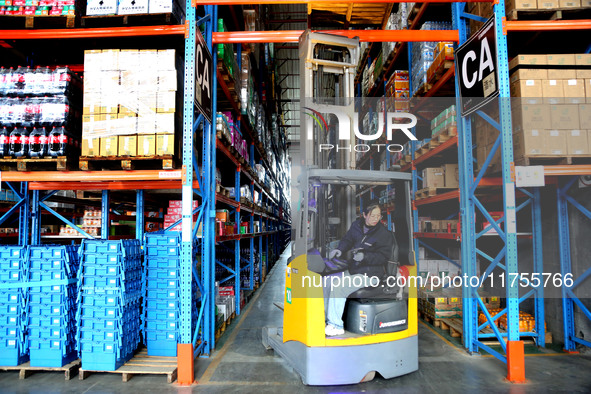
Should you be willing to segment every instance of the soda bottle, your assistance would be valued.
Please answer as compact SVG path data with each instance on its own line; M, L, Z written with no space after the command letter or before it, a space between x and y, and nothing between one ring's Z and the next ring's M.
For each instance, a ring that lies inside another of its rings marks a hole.
M35 94L37 83L36 78L37 80L37 76L34 70L33 70L28 66L27 66L24 72L24 81L23 94L26 95L31 95Z
M10 133L9 140L9 155L13 157L26 157L28 152L28 141L29 131L24 127L15 127L13 131Z
M70 91L70 87L72 79L72 75L68 67L57 67L54 72L53 77L53 88L54 94L61 94L68 95Z
M32 98L26 97L23 103L24 107L23 118L21 124L25 127L34 127L35 123L39 118L40 113L39 104L39 100L36 98Z
M24 96L25 85L25 81L26 67L19 66L12 74L11 82L12 86L13 92L16 96Z
M0 157L4 157L8 156L9 146L9 138L10 134L7 128L8 127L3 127L0 131Z
M54 157L61 156L65 156L70 153L73 140L69 134L63 126L54 126L48 137L48 152L49 156Z
M8 81L9 75L8 70L3 67L0 67L0 96L5 96L8 85Z
M53 73L47 65L46 67L38 67L35 72L37 85L36 86L36 95L54 94L53 87Z
M43 157L47 156L48 150L48 135L46 127L35 127L29 136L29 155L31 158L36 157Z

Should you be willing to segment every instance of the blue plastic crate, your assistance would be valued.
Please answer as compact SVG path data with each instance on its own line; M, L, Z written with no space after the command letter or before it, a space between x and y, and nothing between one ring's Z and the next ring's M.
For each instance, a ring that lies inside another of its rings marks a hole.
M46 305L28 304L28 312L29 316L49 316L47 317L59 316L67 312L67 307L65 308L60 305Z
M102 277L82 276L82 281L81 285L84 286L99 288L103 288L107 287L112 288L117 288L121 287L122 283L122 279L118 277Z
M178 300L172 299L168 301L166 300L149 298L148 296L145 301L145 308L150 309L157 309L163 311L176 311L180 310L180 301Z
M0 316L0 327L5 326L9 327L16 326L20 326L22 322L21 316L17 315L13 315L5 316L7 315L3 316Z
M145 329L147 330L170 331L174 331L178 329L180 324L176 321L167 321L151 320L147 320L145 323Z
M124 247L122 241L98 240L90 240L84 239L81 244L83 257L85 257L89 254L93 253L100 254L111 254L116 253L122 254L124 251Z
M167 300L178 300L180 297L180 289L150 289L148 288L146 292L146 296L148 299Z
M101 307L95 307L82 305L80 308L82 318L99 318L116 319L122 317L124 312L119 306Z
M181 238L180 234L152 234L148 233L146 236L146 244L149 246L176 246L181 244Z
M57 328L37 327L29 327L27 335L29 339L62 339L66 338L71 335L75 334L76 326L72 321L68 328L56 327Z
M29 272L29 280L33 282L40 281L50 281L55 280L68 279L66 273L63 271L55 271L45 272L36 270Z
M153 269L158 269L177 268L180 266L179 259L159 257L155 258L149 257L146 261L146 266L148 270Z
M13 258L24 258L26 253L26 247L20 246L0 245L0 260L5 260Z
M158 340L158 341L147 340L146 343L147 348L147 352L149 356L175 357L177 356L177 340L171 341L162 341Z
M122 301L121 293L119 292L116 294L109 295L87 294L82 294L80 304L81 302L81 306L109 307L121 305Z
M9 258L4 260L0 260L0 270L19 270L23 268L23 260L19 258L15 259L13 258Z
M166 280L171 279L175 280L175 279L179 278L180 274L178 269L174 268L162 269L153 269L149 268L151 269L147 269L146 277L149 279L153 279Z
M155 289L170 290L180 289L180 281L177 279L159 280L155 279L147 278L146 285L147 290Z
M105 343L110 342L108 343L116 344L120 343L120 339L121 335L118 331L110 330L90 330L84 329L79 331L79 338L81 341L85 341Z
M31 292L29 295L29 304L42 304L44 305L59 304L63 303L67 297L64 293L65 292L46 293L34 292L36 293Z
M15 346L6 347L3 343L0 343L0 366L17 366L23 364L29 360L29 354L25 353L15 344Z
M23 270L19 269L8 269L6 270L0 270L0 283L6 283L19 282L23 281L24 275Z
M145 310L146 321L154 320L167 321L177 321L179 317L180 313L174 310L169 310L149 309Z
M66 256L66 247L59 245L38 245L34 246L29 246L29 259L40 259L47 260L56 258L60 259Z
M0 304L0 315L8 315L13 316L17 315L22 314L23 310L22 306L19 304L8 304L2 303L4 304Z
M85 276L100 276L117 277L121 276L124 271L122 265L101 265L97 264L85 263L83 266L82 274Z
M81 318L79 324L80 329L103 330L120 330L122 327L122 322L117 319L101 319L85 318Z
M78 356L75 349L68 349L66 355L64 355L62 349L56 349L53 348L49 349L30 349L30 366L35 367L61 367L70 363L78 358Z
M64 260L57 259L49 260L34 260L30 259L29 262L29 272L38 271L60 271L65 270Z
M69 318L71 317L65 316L28 316L28 322L29 326L34 327L48 327L52 328L57 327L65 327L68 323Z
M146 254L148 259L155 257L165 257L180 258L180 246L155 246L148 245L146 248Z

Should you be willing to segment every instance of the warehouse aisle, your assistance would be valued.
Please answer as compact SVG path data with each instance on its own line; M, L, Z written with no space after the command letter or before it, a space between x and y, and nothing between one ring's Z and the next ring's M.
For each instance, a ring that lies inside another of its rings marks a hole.
M302 385L300 378L282 359L264 348L261 342L262 327L282 325L282 311L272 304L283 300L284 270L288 259L285 253L269 275L267 280L255 295L240 319L236 320L221 340L219 349L208 359L200 358L196 360L196 376L199 382L190 388L167 384L163 376L137 375L127 383L123 383L119 374L93 374L83 381L79 381L77 377L70 381L64 381L62 373L37 373L24 380L18 380L18 372L0 372L0 393L99 393L103 394L118 393L233 393L302 393L395 391L424 393L471 392L476 391L533 393L563 391L566 386L569 392L591 392L591 379L588 372L591 368L591 355L576 356L551 354L526 358L526 373L529 383L524 385L513 385L504 381L506 366L492 357L471 357L448 342L424 323L419 323L419 371L391 380L385 380L379 377L370 382L357 385L332 387L311 387Z

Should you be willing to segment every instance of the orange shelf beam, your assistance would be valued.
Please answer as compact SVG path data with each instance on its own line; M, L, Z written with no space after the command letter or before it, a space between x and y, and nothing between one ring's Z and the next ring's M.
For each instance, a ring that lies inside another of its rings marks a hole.
M185 25L164 25L162 26L117 27L105 28L63 29L42 29L20 30L0 30L0 39L64 39L87 38L131 37L140 36L154 36L185 35Z
M544 166L544 176L564 176L591 175L591 165L556 165L554 166Z
M16 172L2 172L2 181L22 182L26 181L31 182L52 182L62 182L66 181L71 182L94 182L117 181L159 181L181 180L181 170L116 170L114 171L38 171Z
M64 181L60 182L52 181L48 182L38 181L29 182L29 189L32 190L165 190L169 189L173 190L180 189L182 185L181 181L126 181L83 182L76 182ZM195 180L193 188L197 189L199 188L198 184Z
M450 148L457 145L458 141L458 137L454 136L448 140L437 147L426 153L418 158L414 160L414 164L416 165L421 163L434 156Z
M220 202L236 207L240 208L240 203L230 198L220 194L216 193L216 201Z
M582 20L554 20L532 21L505 21L507 31L547 31L570 30L586 30L591 29L591 19L586 19Z
M445 239L460 240L461 238L461 234L459 233L445 233L425 232L415 232L414 235L415 238L426 238Z

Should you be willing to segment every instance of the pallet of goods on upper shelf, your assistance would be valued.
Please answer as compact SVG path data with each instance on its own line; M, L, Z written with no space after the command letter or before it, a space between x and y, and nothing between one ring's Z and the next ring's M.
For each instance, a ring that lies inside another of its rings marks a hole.
M427 83L433 84L449 69L454 66L454 51L452 42L438 42L433 51L433 62L429 67L427 71Z
M437 195L446 192L459 188L459 182L458 163L455 164L445 164L439 167L432 167L424 168L421 173L422 181L422 188L415 193L415 199L419 200Z
M520 55L511 60L509 66L511 75L510 80L512 125L515 165L591 163L591 68L591 54L566 54L564 55ZM473 120L477 150L477 167L481 168L499 135L498 130L477 115ZM489 167L494 172L501 171L500 148L493 158ZM498 120L498 106L494 106L490 111L486 111L493 119Z
M419 219L419 225L418 232L423 233L444 233L453 234L458 233L460 229L459 224L459 220L452 220L448 219L444 220L437 220L430 217L425 217L421 216Z
M174 50L113 50L85 50L85 73L81 169L86 170L93 166L103 168L114 166L119 169L131 169L132 164L144 167L150 161L156 161L158 168L173 168L175 159L180 156L181 144L180 132L182 119L175 109L180 108L182 77L179 73L184 68L176 64L180 62Z
M591 1L587 0L508 0L505 5L507 20L516 20L537 19L535 20L561 19L567 15L569 20L576 16L588 17L588 12L591 5Z
M87 18L99 16L105 17L110 16L126 16L133 15L137 17L142 17L144 21L159 21L153 17L156 16L147 14L169 14L173 16L178 23L183 23L185 16L186 3L183 1L173 0L88 0L86 4L86 16L83 20L84 25L100 21L105 22L116 20L112 18ZM125 25L128 23L128 19L123 19Z
M76 19L80 15L79 2L72 0L0 0L0 23L4 29L20 29L25 28L29 29L34 28L40 29L55 28L74 28Z

